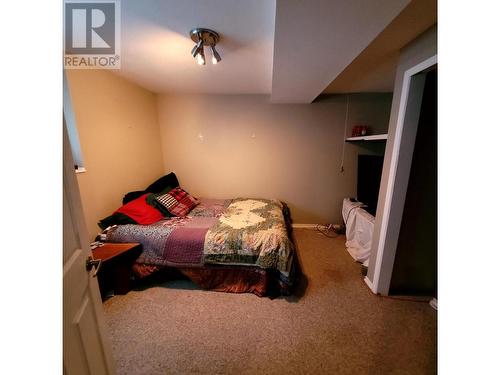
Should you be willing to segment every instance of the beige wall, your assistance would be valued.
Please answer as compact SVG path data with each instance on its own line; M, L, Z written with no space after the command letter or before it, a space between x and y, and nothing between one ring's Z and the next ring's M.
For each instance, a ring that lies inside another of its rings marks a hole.
M372 153L374 149L346 143L345 172L340 173L346 111L346 95L325 96L311 104L271 104L267 95L186 95L176 96L162 95L157 98L165 172L175 171L182 186L196 196L218 198L229 198L238 196L276 198L283 200L290 206L294 223L341 223L341 198L356 195L357 152ZM350 95L348 131L358 122L369 125L376 131L386 132L392 94Z
M66 72L78 129L86 172L77 175L88 229L92 239L98 231L97 222L120 206L123 195L129 191L142 189L166 172L175 171L182 186L198 197L229 198L238 196L279 198L290 206L294 223L341 223L341 198L356 195L357 153L384 152L379 146L345 144L345 172L340 173L346 111L346 95L323 96L311 104L271 104L267 95L205 95L157 96L109 72L101 70L74 70ZM349 101L348 134L354 124L361 123L371 126L374 133L387 131L391 98L391 94L350 94Z
M155 95L105 70L66 70L82 151L84 164L87 172L77 175L88 230L91 240L99 230L97 222L111 213L120 206L123 195L130 191L143 189L163 173L160 136Z

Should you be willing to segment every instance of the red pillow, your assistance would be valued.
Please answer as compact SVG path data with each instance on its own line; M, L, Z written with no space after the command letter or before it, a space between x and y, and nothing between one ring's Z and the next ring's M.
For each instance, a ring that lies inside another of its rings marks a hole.
M163 218L161 212L146 203L146 198L149 194L148 192L137 199L133 200L119 208L115 213L121 213L126 215L134 220L139 224L146 225L154 223L158 221Z
M172 215L180 217L185 217L195 206L199 204L198 200L190 195L185 191L179 187L177 187L169 191L167 194L161 195L155 198L157 202L164 206Z

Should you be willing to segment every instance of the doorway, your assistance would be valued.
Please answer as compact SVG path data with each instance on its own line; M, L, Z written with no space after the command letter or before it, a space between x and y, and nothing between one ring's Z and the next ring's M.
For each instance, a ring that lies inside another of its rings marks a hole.
M422 73L425 77L425 82L421 108L411 166L403 213L390 285L389 294L430 296L437 297L437 158L437 67L433 67L431 71Z
M421 110L427 73L437 67L437 55L433 55L417 63L414 58L415 65L411 65L402 73L400 90L395 99L394 110L393 114L395 123L389 135L384 161L384 165L372 245L372 251L368 273L364 280L374 294L388 295L389 291L403 214L411 167Z

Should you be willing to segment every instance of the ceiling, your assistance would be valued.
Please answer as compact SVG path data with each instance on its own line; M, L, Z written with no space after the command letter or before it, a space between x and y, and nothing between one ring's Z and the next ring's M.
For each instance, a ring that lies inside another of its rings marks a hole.
M392 92L393 90L399 52L398 51L437 22L437 4L435 0L414 0L371 42L369 46L358 55L328 86L322 93L384 92Z
M183 94L190 93L213 94L270 94L271 102L310 103L321 93L361 92L383 92L392 91L399 49L437 22L436 0L384 0L376 2L361 0L263 0L149 0L145 2L133 0L121 0L121 68L117 74L153 92ZM195 27L212 28L222 36L217 48L223 60L218 65L197 66L190 53L193 44L188 32Z
M267 0L247 0L243 1L225 0L152 0L145 1L129 0L121 0L121 69L116 73L156 93L199 93L240 94L269 93L271 88L275 10L275 2ZM194 44L190 38L189 31L197 26L216 30L222 38L216 48L222 57L222 61L216 65L209 63L204 66L197 65L190 53Z
M271 101L290 103L310 103L341 73L404 8L411 0L389 0L377 1L355 0L316 0L312 1L290 0L277 0L273 78Z

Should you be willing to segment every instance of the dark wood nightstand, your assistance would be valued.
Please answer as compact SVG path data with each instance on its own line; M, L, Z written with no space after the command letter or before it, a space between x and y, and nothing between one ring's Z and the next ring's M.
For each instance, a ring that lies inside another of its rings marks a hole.
M139 243L105 243L105 244L92 250L94 259L101 259L102 263L98 275L98 280L102 298L112 289L115 294L127 294L131 288L131 268L135 261L142 252L142 245Z

